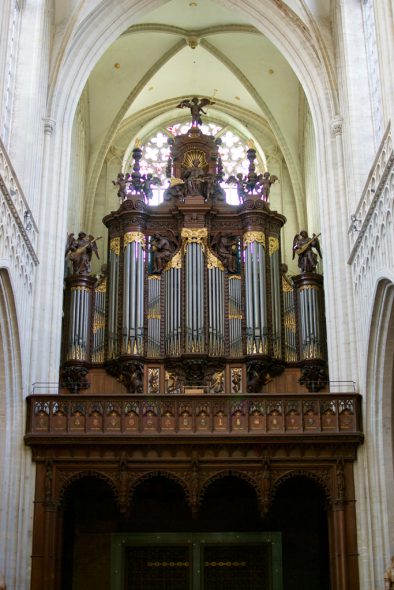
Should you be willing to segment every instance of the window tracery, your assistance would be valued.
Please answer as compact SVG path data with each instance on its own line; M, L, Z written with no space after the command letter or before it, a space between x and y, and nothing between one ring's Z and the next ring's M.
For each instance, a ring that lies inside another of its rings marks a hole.
M2 138L5 145L7 146L9 141L10 135L12 114L13 94L16 70L18 44L20 25L20 15L21 11L18 0L14 0L12 4L12 12L10 16L10 20L8 40L8 50L4 89L3 117L1 129Z
M372 113L374 130L375 145L378 145L382 137L384 129L380 72L376 32L376 28L374 12L373 0L364 0L363 7L363 14L366 49L368 73L371 98Z

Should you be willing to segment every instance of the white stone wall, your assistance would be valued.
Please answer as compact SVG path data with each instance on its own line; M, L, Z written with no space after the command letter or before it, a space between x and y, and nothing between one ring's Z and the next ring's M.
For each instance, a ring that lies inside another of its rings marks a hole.
M363 411L364 419L365 443L359 452L356 468L356 485L358 504L357 514L358 518L360 565L362 590L368 590L379 583L383 588L383 575L394 549L393 431L392 427L394 411L392 399L393 392L394 342L394 155L391 130L389 126L378 152L350 229L351 254L349 259L352 269L357 310L357 329L359 345L359 364L363 369L360 375L360 389L364 397Z
M80 231L90 232L90 228L84 225L84 207L86 200L86 193L87 175L89 155L89 118L87 89L85 88L78 105L74 119L71 142L70 165L70 182L68 202L67 224L68 232L73 232L77 234Z

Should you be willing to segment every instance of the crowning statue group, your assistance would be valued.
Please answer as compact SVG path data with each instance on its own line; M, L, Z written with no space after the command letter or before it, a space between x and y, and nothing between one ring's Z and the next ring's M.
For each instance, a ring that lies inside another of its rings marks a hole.
M182 200L189 196L199 195L203 196L205 201L212 199L225 200L225 190L218 184L222 179L221 175L206 175L198 158L194 158L191 166L184 171L181 179L171 179L170 187L165 191L165 199L178 198ZM93 252L99 257L96 243L99 239L80 231L76 240L73 233L68 236L66 248L66 254L73 263L73 274L89 274L91 270L91 260ZM227 184L236 184L239 197L241 204L247 194L259 194L263 201L268 202L271 186L279 179L267 172L257 175L253 168L247 176L240 173L227 179ZM314 234L309 238L307 231L303 230L293 238L293 260L298 254L298 266L301 273L310 272L315 272L318 262L318 255L322 258L318 236ZM152 253L152 273L160 273L168 262L179 245L175 238L171 239L167 236L155 235L151 238L150 245ZM213 245L221 259L225 259L228 272L236 272L238 265L236 254L237 247L234 241L226 242L224 236L218 236L218 243ZM216 104L208 99L200 99L194 97L178 104L176 108L190 108L192 120L192 127L197 127L202 124L201 113L206 114L202 107ZM117 180L112 182L118 189L117 194L121 201L125 200L130 191L131 186L135 188L135 180L131 174L122 172L117 175ZM140 189L145 195L148 201L153 196L152 185L160 184L160 180L149 173L140 177Z

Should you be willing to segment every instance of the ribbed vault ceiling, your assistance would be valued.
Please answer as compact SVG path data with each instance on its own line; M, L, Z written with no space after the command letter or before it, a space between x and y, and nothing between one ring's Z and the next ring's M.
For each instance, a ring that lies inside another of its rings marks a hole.
M275 45L234 9L230 11L217 0L170 0L155 10L145 13L143 18L128 28L105 52L97 62L89 77L86 87L89 107L89 135L90 151L85 220L87 225L91 225L98 178L107 155L117 153L123 160L137 137L143 138L164 124L183 119L188 114L175 108L179 101L196 95L213 99L216 104L208 109L208 116L217 122L238 129L243 136L248 133L258 143L269 158L271 154L283 158L288 169L298 214L298 221L302 224L304 218L302 156L302 143L304 116L307 107L304 93L295 74ZM289 18L303 29L317 24L324 36L329 26L331 0L273 0L281 7L284 19ZM66 22L65 10L57 3L57 22ZM87 13L92 2L86 2L80 14Z

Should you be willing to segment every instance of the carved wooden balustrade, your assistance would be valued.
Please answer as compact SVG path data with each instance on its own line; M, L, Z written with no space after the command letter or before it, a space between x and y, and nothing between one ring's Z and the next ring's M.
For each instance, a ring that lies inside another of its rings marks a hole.
M324 440L333 436L340 441L345 434L345 440L354 442L362 440L361 399L357 393L341 394L302 395L298 394L213 395L156 395L152 396L134 395L121 396L117 395L32 395L27 398L28 407L26 437L26 443L32 443L38 439L43 443L45 438L90 439L97 437L107 441L109 437L169 437L174 436L212 437L281 437L287 439L293 436L301 438L318 437Z

